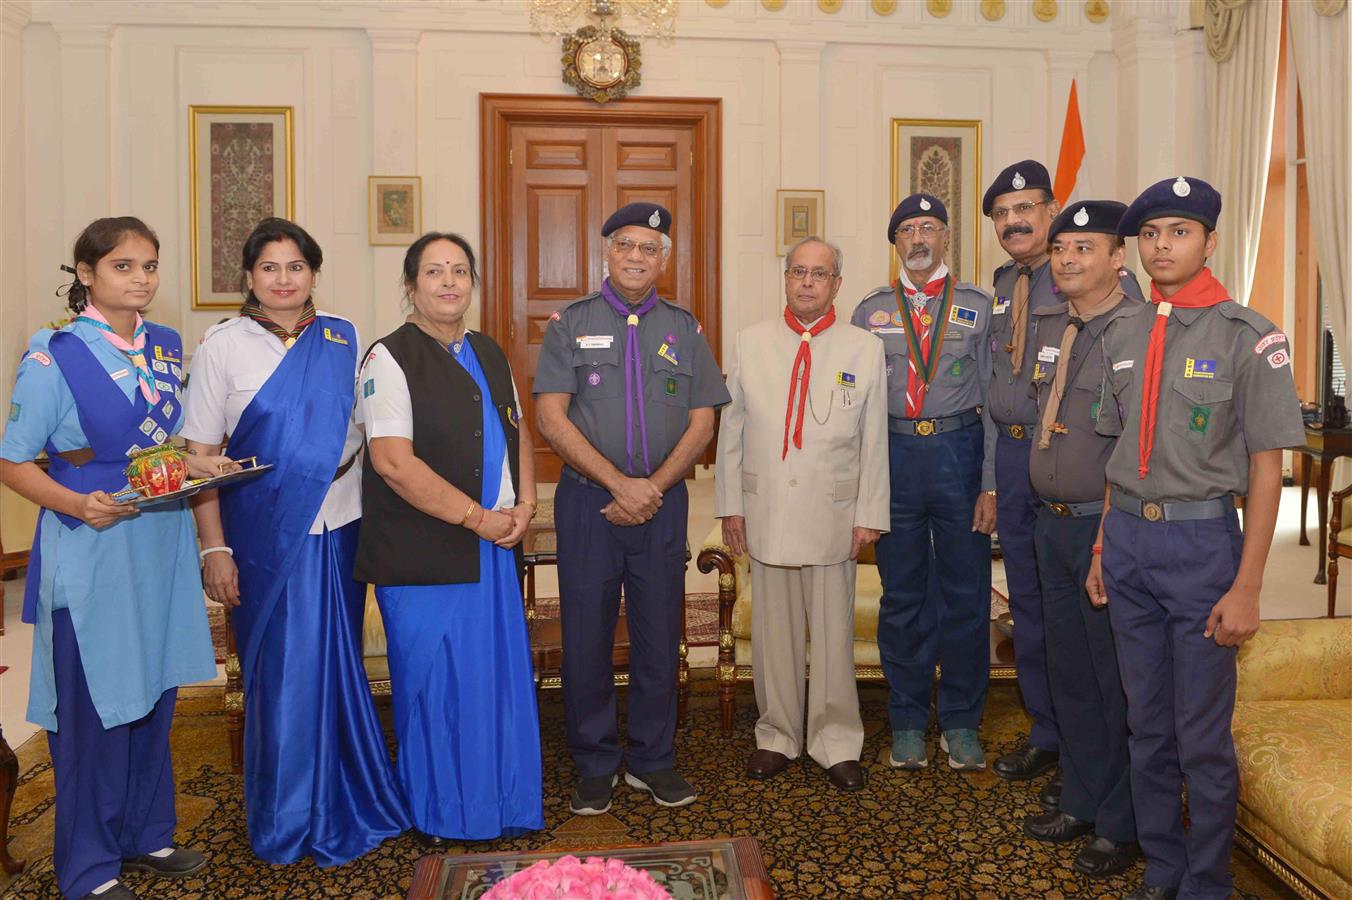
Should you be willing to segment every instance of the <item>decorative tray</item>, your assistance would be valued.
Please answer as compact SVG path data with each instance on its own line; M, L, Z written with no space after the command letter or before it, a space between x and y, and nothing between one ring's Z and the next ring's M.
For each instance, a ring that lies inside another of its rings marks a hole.
M275 464L258 464L253 456L236 462L245 467L236 471L204 479L190 480L177 490L156 496L144 497L139 491L132 489L121 491L113 495L111 499L120 504L129 505L142 509L176 501L190 497L204 490L214 489L254 477L275 468Z

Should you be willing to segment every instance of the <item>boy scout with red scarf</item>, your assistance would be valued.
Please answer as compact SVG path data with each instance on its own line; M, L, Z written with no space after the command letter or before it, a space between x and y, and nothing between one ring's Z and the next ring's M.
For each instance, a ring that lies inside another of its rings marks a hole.
M1130 775L1140 845L1147 861L1143 882L1129 898L1228 897L1238 778L1230 726L1235 696L1237 647L1259 627L1259 594L1276 518L1281 484L1281 450L1303 444L1304 435L1286 336L1264 317L1234 301L1204 263L1216 248L1221 196L1200 179L1179 177L1153 184L1136 199L1120 220L1119 235L1137 238L1139 255L1151 279L1150 303L1114 319L1104 331L1104 356L1109 375L1097 425L1100 434L1121 436L1107 465L1107 505L1086 587L1094 603L1108 606L1128 708ZM1182 827L1181 790L1187 782L1190 829ZM1236 496L1246 497L1243 531L1233 503Z

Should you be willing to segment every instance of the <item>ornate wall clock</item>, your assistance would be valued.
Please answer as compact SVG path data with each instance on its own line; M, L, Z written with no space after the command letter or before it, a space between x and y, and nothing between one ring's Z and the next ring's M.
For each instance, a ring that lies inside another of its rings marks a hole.
M641 54L639 43L620 29L603 30L593 26L586 26L563 38L562 66L564 82L574 87L579 96L602 103L622 97L640 84Z

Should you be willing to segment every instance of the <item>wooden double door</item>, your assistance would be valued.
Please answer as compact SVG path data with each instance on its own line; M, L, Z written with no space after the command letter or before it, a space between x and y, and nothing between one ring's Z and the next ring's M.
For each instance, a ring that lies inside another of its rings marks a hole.
M482 225L484 266L482 327L505 348L522 391L522 414L534 437L537 479L557 481L561 464L535 429L534 404L529 394L542 341L552 314L599 288L606 274L601 226L614 209L637 200L660 203L672 212L672 256L656 287L661 296L691 311L701 321L716 359L720 354L718 293L720 100L628 99L601 106L579 98L485 94L481 96Z

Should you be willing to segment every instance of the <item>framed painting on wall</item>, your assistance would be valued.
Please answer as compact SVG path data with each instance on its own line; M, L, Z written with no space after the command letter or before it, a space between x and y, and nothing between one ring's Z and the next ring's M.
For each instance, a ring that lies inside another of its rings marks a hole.
M983 188L981 180L981 122L976 120L909 119L893 118L891 122L891 212L904 196L923 191L940 199L947 209L951 234L946 263L959 280L981 285L980 250L980 233L982 226L980 204ZM894 251L891 255L890 273L894 280L898 275L899 261Z
M192 309L221 309L237 307L241 301L239 286L241 253L244 240L260 220L272 216L294 218L294 143L292 107L222 106L189 106L189 184Z
M785 256L789 248L798 241L809 236L825 237L824 212L824 190L798 190L782 189L776 191L776 255Z
M369 244L374 246L385 245L407 246L421 235L420 176L368 176L368 224Z

